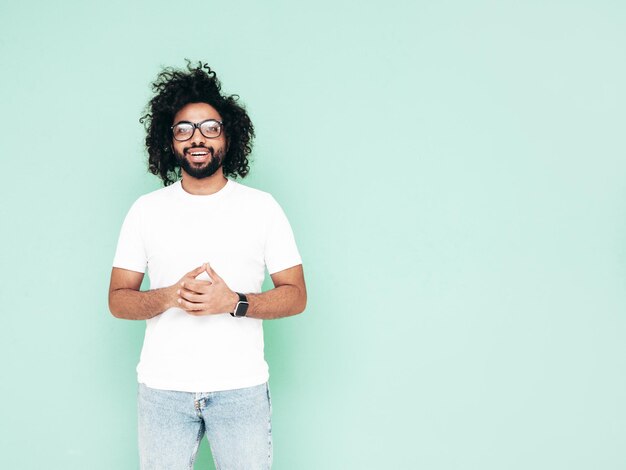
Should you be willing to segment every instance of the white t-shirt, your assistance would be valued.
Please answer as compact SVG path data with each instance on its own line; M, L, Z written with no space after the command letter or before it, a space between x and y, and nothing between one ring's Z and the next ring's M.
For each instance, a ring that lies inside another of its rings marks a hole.
M122 227L113 266L142 273L147 271L152 289L173 285L188 272L207 262L234 292L261 293L266 267L270 275L302 263L288 220L280 206L270 194L228 180L226 185L218 192L207 196L192 195L184 191L180 181L141 197L132 205ZM259 385L269 379L268 367L264 357L262 320L250 318L234 318L228 313L204 316L193 316L178 308L172 308L146 321L145 338L138 367L138 381L152 388L193 392L219 391ZM197 279L210 279L205 272Z

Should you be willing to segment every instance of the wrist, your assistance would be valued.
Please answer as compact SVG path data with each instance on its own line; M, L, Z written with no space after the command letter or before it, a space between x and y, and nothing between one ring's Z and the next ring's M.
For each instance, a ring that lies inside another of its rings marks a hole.
M178 300L179 296L178 291L180 288L178 284L175 284L165 289L165 310L175 307L179 307Z
M228 306L227 312L234 312L236 306L239 301L239 295L235 292L230 290Z

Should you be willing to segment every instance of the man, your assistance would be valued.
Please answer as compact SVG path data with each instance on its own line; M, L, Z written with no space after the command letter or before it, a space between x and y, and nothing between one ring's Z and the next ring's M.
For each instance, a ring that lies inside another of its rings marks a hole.
M264 359L262 321L302 313L306 304L306 291L301 261L289 223L279 205L269 194L245 186L225 177L245 177L249 170L248 158L255 131L245 110L237 102L237 96L222 96L220 81L205 63L183 71L164 69L153 84L155 94L142 121L146 124L150 171L162 178L165 187L139 198L131 208L122 226L112 270L109 294L109 308L115 317L146 321L146 333L138 368L138 428L141 469L192 469L199 443L206 432L217 469L270 469L272 458L270 396L268 386L268 367ZM266 268L270 274L275 288L261 293ZM139 291L147 267L151 290Z

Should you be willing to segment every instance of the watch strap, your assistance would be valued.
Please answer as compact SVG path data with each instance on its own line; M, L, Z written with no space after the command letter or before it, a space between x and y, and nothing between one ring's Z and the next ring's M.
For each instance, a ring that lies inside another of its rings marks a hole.
M249 306L246 295L238 292L236 292L239 297L239 300L235 307L234 312L230 312L231 316L239 318L245 317Z

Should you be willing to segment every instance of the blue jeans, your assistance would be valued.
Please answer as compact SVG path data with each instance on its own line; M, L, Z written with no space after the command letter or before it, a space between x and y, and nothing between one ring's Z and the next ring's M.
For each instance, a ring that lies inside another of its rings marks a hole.
M272 460L271 419L271 401L268 384L263 384L247 388L214 392L194 393L153 389L139 383L138 396L138 427L140 466L141 470L173 470L192 469L201 438L206 432L217 470L266 470L271 468Z

